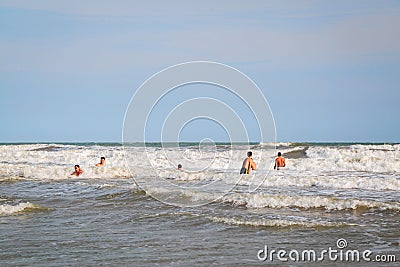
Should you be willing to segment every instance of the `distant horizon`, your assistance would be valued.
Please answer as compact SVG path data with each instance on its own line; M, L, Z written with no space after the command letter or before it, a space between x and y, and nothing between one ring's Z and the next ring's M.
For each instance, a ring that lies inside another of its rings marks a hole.
M251 141L247 143L251 145L260 144L270 144L268 143L275 144L287 143L296 144L379 144L400 144L400 142L384 141L287 141L265 142L253 142ZM13 141L8 142L8 141L4 142L0 141L0 145L17 144L118 144L123 145L124 142L120 141L19 141L11 142ZM216 145L223 144L245 144L248 142L235 142L218 141L214 142L201 142L204 144L211 144L215 143ZM174 144L178 142L164 142L150 141L143 143L150 144ZM199 144L199 141L182 141L178 144ZM125 144L138 144L144 142L125 142Z

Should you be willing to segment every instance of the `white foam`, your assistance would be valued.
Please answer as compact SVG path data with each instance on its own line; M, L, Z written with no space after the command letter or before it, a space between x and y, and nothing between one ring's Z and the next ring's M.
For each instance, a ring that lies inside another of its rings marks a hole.
M247 150L247 146L236 146L219 149L207 148L169 148L165 150L155 147L147 149L147 153L143 153L143 149L134 147L125 148L125 154L122 147L60 145L40 144L38 145L6 145L0 146L0 181L19 179L42 180L72 179L77 178L69 175L74 171L73 166L78 163L85 172L78 179L105 179L153 176L157 175L165 179L170 179L178 181L201 181L218 180L228 184L235 184L240 178L238 173ZM327 188L355 188L373 190L389 190L400 191L400 145L354 145L350 146L311 146L306 150L307 158L286 158L287 167L279 171L272 171L267 175L273 165L273 151L263 152L262 158L256 146L253 150L254 160L258 163L264 158L264 165L260 164L253 181L251 176L245 176L238 183L245 186L255 181L262 183L262 187L306 187L315 186ZM283 153L300 150L306 147L290 146L281 149ZM101 156L106 156L106 167L95 167ZM176 171L177 163L185 162L183 172ZM151 160L153 165L147 164L147 157ZM126 162L131 166L130 170L126 167ZM290 143L278 143L281 144L290 145Z
M27 203L20 203L16 205L12 205L6 204L0 205L0 216L9 215L22 212L23 211L26 209L34 209L36 206L33 204L29 202L25 202Z
M357 173L345 173L334 175L320 175L309 172L301 173L293 172L287 171L278 171L266 177L263 183L263 187L267 188L272 187L311 187L316 186L319 188L350 189L383 190L387 190L400 191L400 179L397 178L390 175L375 174ZM240 184L246 185L244 180Z
M351 146L337 146L333 147L317 146L309 147L306 152L308 158L293 160L291 168L299 171L311 171L319 174L322 171L352 171L375 172L389 172L398 173L400 169L400 145L353 145Z
M400 210L400 203L395 203L381 202L369 200L362 200L351 198L340 198L329 196L301 196L297 195L293 196L287 195L274 195L261 193L246 195L246 206L249 208L291 208L312 209L319 208L331 211L334 210L343 210L363 208L369 208L367 209L375 208L381 210Z
M0 164L0 177L6 177L16 179L20 178L36 180L43 180L50 179L54 180L72 178L70 175L74 170L74 165L77 164L85 171L80 177L85 178L125 178L131 176L128 169L126 167L123 152L120 147L100 147L94 146L88 147L84 147L69 145L56 145L57 149L52 149L53 145L8 145L0 146L0 158L4 159ZM96 167L95 164L99 162L101 156L106 156L106 166L102 167Z
M148 194L155 196L166 196L170 198L181 199L188 199L194 203L201 202L205 203L210 202L217 201L230 204L237 207L240 206L252 209L268 208L277 209L285 208L294 209L320 209L328 211L366 209L391 210L400 211L400 203L383 200L360 199L352 196L342 197L336 197L332 195L301 195L297 192L293 192L289 194L272 194L261 191L254 193L242 191L228 193L216 200L216 196L221 194L220 188L215 188L214 191L188 190L184 190L177 188L173 190L155 186L148 189Z
M304 227L335 227L344 225L343 223L321 222L316 222L304 220L299 220L277 219L252 219L248 218L244 219L238 218L227 217L207 216L208 219L214 222L227 224L232 225L246 226L257 227L293 227L297 226Z

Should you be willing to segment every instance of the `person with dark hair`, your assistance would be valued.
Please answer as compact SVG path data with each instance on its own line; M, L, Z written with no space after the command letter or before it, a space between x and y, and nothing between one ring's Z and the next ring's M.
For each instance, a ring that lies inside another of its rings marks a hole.
M274 169L280 170L279 169L280 167L284 167L286 166L285 162L285 158L283 158L281 152L278 152L278 156L275 160L275 164Z
M252 152L250 151L248 152L247 153L247 157L243 162L242 167L240 171L240 174L250 174L250 171L251 169L256 170L257 167L255 162L253 161L252 156Z
M75 171L72 173L71 174L71 175L78 176L84 172L80 167L79 165L75 165L74 167Z
M100 163L97 163L96 166L104 166L105 164L105 157L101 157Z
M178 164L178 170L182 171L183 169L181 164Z

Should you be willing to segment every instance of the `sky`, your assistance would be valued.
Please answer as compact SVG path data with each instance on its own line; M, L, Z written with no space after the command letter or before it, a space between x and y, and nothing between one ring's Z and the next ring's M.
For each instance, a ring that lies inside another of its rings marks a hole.
M400 113L400 1L361 0L339 1L164 1L44 0L28 1L14 0L0 1L0 142L121 142L124 117L131 99L143 83L155 74L173 65L193 61L210 61L228 65L248 76L261 90L273 115L276 129L276 142L400 142L400 125L398 117ZM252 120L251 109L241 107L242 102L226 90L206 84L184 86L174 91L160 102L157 110L167 112L181 101L195 97L212 97L228 103L245 121ZM228 138L223 126L211 120L193 120L182 126L180 138L185 141L196 141L210 138L221 142ZM247 128L251 140L257 141L257 128L250 122ZM157 141L160 129L149 127L152 140ZM159 125L166 119L160 115L153 119L153 125Z

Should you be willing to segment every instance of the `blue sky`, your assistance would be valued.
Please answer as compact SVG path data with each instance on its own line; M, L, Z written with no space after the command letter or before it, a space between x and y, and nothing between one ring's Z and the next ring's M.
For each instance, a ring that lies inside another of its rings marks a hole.
M151 76L166 67L188 61L199 60L212 61L230 65L249 76L260 88L268 101L274 116L278 141L355 141L400 142L400 125L397 118L400 113L400 1L135 1L58 1L48 0L26 1L0 1L0 142L121 141L123 119L128 103L139 86ZM205 138L207 133L199 134L199 128L208 127L211 137L224 138L226 134L219 125L200 125L207 122L195 122L183 131L185 139ZM182 96L190 97L191 93L182 93Z

